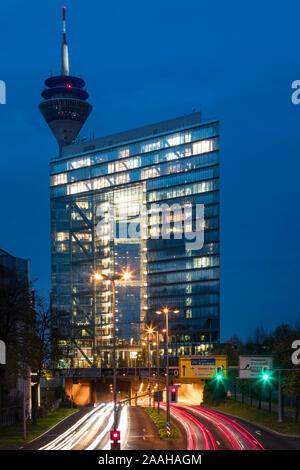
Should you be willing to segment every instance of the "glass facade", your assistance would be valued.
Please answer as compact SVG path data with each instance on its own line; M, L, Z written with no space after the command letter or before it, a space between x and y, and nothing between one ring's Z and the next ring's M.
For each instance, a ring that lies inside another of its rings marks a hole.
M61 340L61 346L69 345L70 357L59 365L77 367L110 366L112 362L112 287L110 281L97 282L92 274L99 271L108 276L128 270L134 275L128 282L116 282L116 304L118 363L126 365L137 353L141 332L146 324L158 322L155 310L166 304L180 310L179 315L170 317L170 332L169 351L174 358L183 354L207 354L219 340L219 127L218 121L202 123L195 113L194 122L187 126L177 120L177 127L162 133L158 123L155 135L149 135L145 126L145 136L135 140L127 139L124 132L124 142L82 153L79 146L76 154L54 160L50 163L52 258L52 307L71 323L70 337ZM203 247L195 249L187 243L188 235L181 229L186 223L181 208L189 208L188 232L196 231L196 207L204 207L202 226L204 233ZM164 215L160 210L162 203L169 208Z

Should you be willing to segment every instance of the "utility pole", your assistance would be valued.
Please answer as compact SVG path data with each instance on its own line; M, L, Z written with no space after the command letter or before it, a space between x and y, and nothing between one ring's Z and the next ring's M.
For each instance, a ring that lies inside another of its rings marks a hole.
M166 399L167 407L167 417L166 415L167 428L170 421L170 416L169 389L169 355L168 351L169 335L168 316L169 311L165 314L166 322L166 374L167 372L166 379L166 391L167 395Z
M158 396L157 403L157 409L159 415L160 413L160 398L159 393L160 395L159 384L159 333L157 329L156 334L157 338L156 345L157 363L157 398Z
M148 331L148 384L149 402L149 407L151 407L151 371L151 357L150 340L150 334Z
M118 429L117 428L117 400L116 396L117 392L116 386L117 388L116 379L116 326L115 305L115 281L116 280L112 279L112 291L113 313L113 384L114 406L114 430Z
M281 370L279 370L278 373L278 422L281 423L282 423L282 392L281 375Z
M23 434L24 440L26 439L27 435L26 410L26 380L25 371L24 369L23 380Z
M166 397L167 409L166 424L167 430L167 434L170 435L170 407L169 386L169 354L168 350L169 336L169 318L168 318L170 313L178 314L180 310L172 310L167 307L165 307L160 310L156 311L156 314L161 315L159 314L163 314L165 315L166 327L166 391L167 395Z
M113 324L113 384L114 406L114 429L116 432L117 426L117 382L116 359L116 322L115 299L115 280L121 281L125 281L129 280L132 276L131 272L125 271L117 275L110 277L104 274L96 271L93 275L94 280L99 281L110 281L112 285L112 302Z
M137 354L135 357L135 382L134 380L135 387L134 385L135 391L135 406L137 406Z

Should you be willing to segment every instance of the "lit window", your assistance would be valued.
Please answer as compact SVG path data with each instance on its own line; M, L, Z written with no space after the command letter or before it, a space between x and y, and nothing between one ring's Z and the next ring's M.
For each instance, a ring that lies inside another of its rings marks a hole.
M157 141L148 142L142 145L141 148L141 153L150 152L154 150L160 149L161 145L161 144L160 140L155 140Z
M186 312L186 318L192 318L192 310L191 309L187 309Z
M77 201L76 204L78 207L78 208L87 210L88 208L89 210L89 202L87 201Z
M168 152L165 157L166 157L167 162L168 161L173 160L178 158L177 154L174 152Z
M75 234L78 240L88 241L92 241L92 235L91 233L87 233L83 232L81 233L77 233Z
M181 141L180 143L181 138L180 140L180 135L175 135L177 136L171 136L166 139L168 144L169 145L171 146L180 145Z
M214 150L213 149L213 145L211 140L202 140L204 141L195 142L193 145L193 155L200 154Z
M90 157L85 157L83 158L82 158L68 162L68 169L76 169L80 168L84 166L89 166L91 165L91 161Z
M124 158L129 156L130 155L130 151L129 148L124 149L120 150L119 151L119 158Z
M57 232L56 235L56 241L61 242L61 241L65 241L69 239L69 233L67 232Z
M130 181L130 177L129 173L123 173L125 174L117 175L116 178L116 184L122 184L126 183Z
M60 243L62 244L58 244L57 247L57 252L64 252L68 251L69 247L68 244L64 243Z
M141 179L146 179L160 176L160 167L153 167L149 168L142 170L141 175Z
M54 186L67 183L67 173L62 173L60 174L54 175L52 178L52 186Z

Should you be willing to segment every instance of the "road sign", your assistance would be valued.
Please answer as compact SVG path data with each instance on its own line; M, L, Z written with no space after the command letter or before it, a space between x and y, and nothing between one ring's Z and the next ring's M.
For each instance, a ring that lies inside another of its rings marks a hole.
M256 378L260 375L263 369L266 368L270 370L272 369L273 363L272 357L268 356L239 356L239 378L243 379L247 379Z
M179 369L178 367L170 366L169 369L169 377L178 377L179 373Z
M223 376L227 376L227 356L219 356L185 356L179 358L179 374L180 378L201 378L199 379L213 378L216 376L216 372L218 367L222 367L223 372Z

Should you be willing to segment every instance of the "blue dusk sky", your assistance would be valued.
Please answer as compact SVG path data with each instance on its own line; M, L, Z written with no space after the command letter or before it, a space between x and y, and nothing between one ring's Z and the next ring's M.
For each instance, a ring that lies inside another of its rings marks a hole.
M93 109L82 133L100 136L163 120L201 109L204 119L219 118L221 127L221 337L224 342L233 332L245 339L259 324L269 330L283 321L294 322L300 310L300 256L299 241L300 107L291 102L291 82L300 78L300 2L238 1L218 1L211 2L166 0L110 2L72 0L67 3L67 37L69 48L71 73L85 78ZM59 73L61 34L61 1L29 1L10 0L1 4L1 29L0 78L7 84L7 105L0 105L0 202L1 218L0 247L17 256L30 259L31 276L38 290L46 297L50 288L49 159L57 154L57 144L38 109L45 77Z

